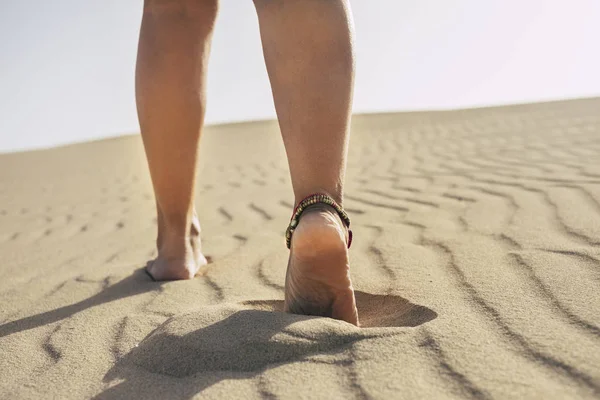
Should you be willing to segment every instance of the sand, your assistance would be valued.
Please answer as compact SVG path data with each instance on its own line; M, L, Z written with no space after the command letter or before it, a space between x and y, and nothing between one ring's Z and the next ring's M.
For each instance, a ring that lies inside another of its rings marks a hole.
M345 205L351 217L354 233L351 262L362 328L329 319L281 313L287 252L283 236L293 201L285 156L275 121L210 126L203 135L197 200L205 251L214 261L193 281L154 283L141 270L154 254L154 202L140 139L137 135L39 151L0 155L0 399L66 399L313 398L410 399L481 398L600 398L600 99L579 100L456 111L362 115L354 117Z

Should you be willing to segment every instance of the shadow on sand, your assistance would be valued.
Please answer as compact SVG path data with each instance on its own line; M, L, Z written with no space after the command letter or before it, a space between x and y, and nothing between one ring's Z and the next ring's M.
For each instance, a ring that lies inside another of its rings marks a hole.
M343 353L351 344L371 338L409 334L407 329L367 329L414 327L435 319L438 315L429 308L411 303L400 296L371 294L357 291L356 298L362 328L327 318L295 315L283 313L283 300L259 300L202 307L192 313L172 317L156 329L112 367L104 377L104 382L119 382L98 395L95 399L134 398L157 399L165 397L187 399L224 379L246 379L278 365L306 360L315 355ZM76 303L0 325L0 338L56 322L92 307L151 291L160 291L162 283L153 281L141 267L128 277L108 287L91 297Z
M150 291L160 291L161 282L154 282L145 271L145 268L135 270L132 275L110 286L93 296L79 302L52 310L6 323L0 326L0 337L6 336L16 333L32 329L68 318L77 313L98 305L114 301L123 298L136 295Z
M269 368L288 363L306 360L314 355L343 353L352 344L366 339L389 336L407 335L411 331L406 329L367 329L380 327L389 328L415 327L436 318L437 314L429 308L413 304L399 296L379 295L357 292L357 304L364 329L340 321L324 318L294 315L281 312L283 305L282 300L250 301L239 304L226 304L204 307L192 313L171 318L146 337L141 343L118 361L104 377L105 382L120 382L98 395L95 399L136 398L157 399L167 395L171 398L187 399L224 379L246 379L257 375Z

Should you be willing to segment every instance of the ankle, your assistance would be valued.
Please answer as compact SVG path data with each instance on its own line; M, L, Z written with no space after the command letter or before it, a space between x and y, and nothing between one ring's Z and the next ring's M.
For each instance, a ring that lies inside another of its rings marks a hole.
M163 248L180 248L191 241L199 239L201 231L201 227L195 210L193 210L190 217L180 215L172 215L168 216L161 212L159 212L159 218L157 241L157 247L159 251Z
M296 205L291 219L286 232L286 244L289 249L291 246L291 239L299 224L299 222L304 213L309 209L315 210L325 217L322 222L327 226L336 230L346 231L347 235L347 244L349 248L352 240L352 233L350 229L350 221L349 217L340 204L327 193L322 192L310 195L303 199Z
M185 212L167 212L159 210L158 213L158 220L160 221L159 228L163 230L168 235L180 236L193 235L199 235L200 231L200 226L195 208Z
M322 194L326 195L330 197L338 204L342 206L343 197L341 189L327 190L322 189L318 188L314 188L311 190L307 190L297 191L295 194L295 205L299 204L303 200L308 197L314 194Z

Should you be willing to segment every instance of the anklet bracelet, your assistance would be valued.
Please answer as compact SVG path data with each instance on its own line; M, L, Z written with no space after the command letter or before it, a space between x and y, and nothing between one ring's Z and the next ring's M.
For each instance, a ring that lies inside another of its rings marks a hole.
M328 195L320 193L316 193L308 196L298 203L294 210L288 227L285 235L286 239L286 243L288 250L291 246L291 239L294 231L298 225L301 214L310 206L320 203L326 204L334 208L348 229L348 248L350 248L352 241L352 232L350 229L350 219L348 215L336 201Z

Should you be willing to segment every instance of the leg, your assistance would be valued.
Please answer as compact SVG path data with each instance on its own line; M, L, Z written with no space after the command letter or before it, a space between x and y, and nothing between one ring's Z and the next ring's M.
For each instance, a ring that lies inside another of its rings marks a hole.
M200 247L200 228L194 207L194 200L198 144L205 111L205 76L211 36L217 11L217 0L145 0L139 43L136 73L136 98L141 131L157 203L158 234L157 239L158 256L147 269L156 280L181 279L191 279L206 262Z
M347 0L255 0L259 21L264 54L280 126L287 154L296 202L314 192L324 192L333 197L338 203L342 203L353 86L354 65L350 8ZM305 212L293 236L286 280L286 297L285 306L288 311L305 314L329 316L358 324L354 295L350 279L345 227L335 212L327 206L315 206Z

